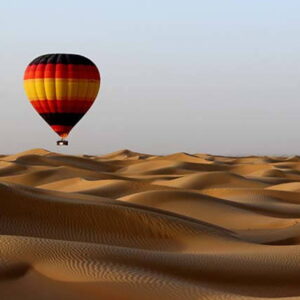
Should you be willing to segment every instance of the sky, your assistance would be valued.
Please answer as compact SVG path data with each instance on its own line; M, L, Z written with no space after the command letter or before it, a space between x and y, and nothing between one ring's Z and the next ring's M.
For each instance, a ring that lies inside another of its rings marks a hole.
M207 153L226 155L289 155L300 154L300 33L300 0L180 0L125 0L85 0L19 1L12 0L0 2L0 99L1 103L0 116L0 153L14 153L33 148L43 148L53 151L68 153L102 154L125 148L144 153L162 154L178 152ZM102 79L100 92L94 105L82 120L78 123L69 136L69 147L60 148L55 145L58 137L33 109L28 101L23 88L23 73L28 63L36 57L47 53L77 53L88 57L98 66Z

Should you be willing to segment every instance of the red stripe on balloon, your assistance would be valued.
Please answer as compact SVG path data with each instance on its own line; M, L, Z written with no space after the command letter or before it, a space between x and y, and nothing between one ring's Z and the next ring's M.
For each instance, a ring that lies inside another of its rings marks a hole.
M40 64L36 65L30 65L26 68L24 76L24 80L29 79L53 78L67 79L69 78L76 79L85 79L100 80L100 75L98 70L96 66L86 65L64 64Z
M44 113L86 113L92 105L94 101L90 101L70 100L34 100L36 101L31 101L32 106L34 107L37 112L41 114Z
M71 130L72 130L73 126L57 125L51 125L51 127L59 136L64 137L68 135Z

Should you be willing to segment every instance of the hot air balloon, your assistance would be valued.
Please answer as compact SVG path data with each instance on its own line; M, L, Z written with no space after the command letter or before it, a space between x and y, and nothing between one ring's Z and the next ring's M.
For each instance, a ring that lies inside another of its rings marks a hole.
M83 56L75 54L48 54L37 57L26 68L24 76L24 86L26 94L34 108L39 114L62 139L57 141L57 145L68 145L68 141L65 140L72 129L91 107L97 96L100 86L100 74L95 64L90 60Z

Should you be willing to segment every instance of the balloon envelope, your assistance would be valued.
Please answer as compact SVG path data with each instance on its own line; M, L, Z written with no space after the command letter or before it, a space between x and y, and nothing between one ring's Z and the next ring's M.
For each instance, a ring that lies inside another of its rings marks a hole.
M32 105L39 114L51 127L57 134L63 138L67 137L71 130L90 108L95 100L100 87L100 74L95 64L90 60L83 56L75 54L47 54L38 57L31 62L26 68L24 76L24 83L25 91Z

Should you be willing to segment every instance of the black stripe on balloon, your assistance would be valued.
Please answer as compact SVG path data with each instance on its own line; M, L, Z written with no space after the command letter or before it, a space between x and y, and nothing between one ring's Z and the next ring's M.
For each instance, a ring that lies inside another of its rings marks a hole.
M74 54L60 54L56 53L58 54L48 54L40 56L34 59L29 65L48 64L72 64L79 65L77 64L84 65L88 65L95 66L95 65L92 61L85 57L80 55Z
M81 113L44 113L39 115L50 125L58 125L69 126L73 126L85 115Z

